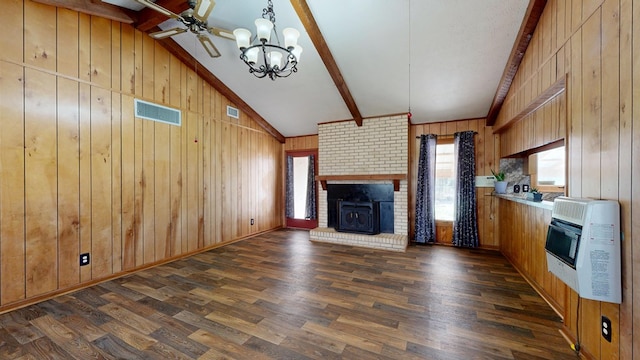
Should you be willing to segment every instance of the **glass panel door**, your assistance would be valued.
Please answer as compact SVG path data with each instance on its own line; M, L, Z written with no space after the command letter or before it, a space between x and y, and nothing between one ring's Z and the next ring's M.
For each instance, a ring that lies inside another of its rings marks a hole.
M284 203L293 208L286 209L286 227L312 229L317 227L317 196L314 185L315 179L311 180L309 178L315 175L317 166L317 160L313 162L313 171L310 175L310 166L311 156L317 159L317 152L315 151L301 151L297 152L287 152L287 157L291 157L293 161L287 161L287 188L292 187L286 193L287 200Z

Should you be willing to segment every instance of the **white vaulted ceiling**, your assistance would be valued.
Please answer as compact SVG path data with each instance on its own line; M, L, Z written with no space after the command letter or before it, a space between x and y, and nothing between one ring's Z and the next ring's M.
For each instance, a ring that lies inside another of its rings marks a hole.
M413 115L411 123L420 123L486 117L492 104L529 5L528 0L306 0L308 7L344 81L344 86L354 101L356 110L363 118L408 112L409 106ZM216 77L281 134L287 137L317 133L317 123L355 118L354 109L346 100L340 86L336 84L312 40L290 0L273 0L277 28L294 27L301 32L300 45L304 48L296 74L276 81L256 78L249 73L245 64L239 60L239 51L233 41L212 36L213 41L223 55L213 60L205 52L192 33L177 34L173 39ZM244 27L255 33L253 22L267 5L267 0L218 0L209 18L209 25L230 29ZM106 0L121 6L139 10L139 4L131 0ZM161 29L177 26L176 20L168 20L158 24ZM169 1L158 0L158 4Z

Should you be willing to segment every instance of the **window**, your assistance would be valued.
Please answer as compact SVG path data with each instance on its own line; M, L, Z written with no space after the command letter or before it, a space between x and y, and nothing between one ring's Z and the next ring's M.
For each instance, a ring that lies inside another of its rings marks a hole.
M537 180L538 185L565 186L565 148L563 147L552 149L538 153L537 160L538 177Z
M455 170L454 145L452 140L438 140L436 147L436 165L435 198L435 219L443 221L454 221L455 184L455 180L454 176Z
M562 145L557 147L532 154L529 159L529 164L532 186L537 187L540 191L549 192L563 192L566 183L565 178L566 171L565 170L565 146Z

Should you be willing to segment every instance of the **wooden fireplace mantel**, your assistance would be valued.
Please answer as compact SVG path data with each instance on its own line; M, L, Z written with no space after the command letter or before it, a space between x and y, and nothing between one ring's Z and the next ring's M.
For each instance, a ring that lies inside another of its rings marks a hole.
M315 177L315 180L320 182L323 190L326 190L327 186L327 181L361 180L390 181L393 181L394 191L399 191L400 187L400 181L408 179L406 174L367 174L365 175L319 175Z

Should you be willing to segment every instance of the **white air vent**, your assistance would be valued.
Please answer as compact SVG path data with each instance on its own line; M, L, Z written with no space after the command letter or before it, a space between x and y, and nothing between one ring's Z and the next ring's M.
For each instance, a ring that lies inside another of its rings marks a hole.
M239 117L239 110L236 108L229 106L227 106L227 116L232 117L238 119Z
M579 199L575 198L559 197L554 200L552 215L552 217L567 221L579 225L583 225L583 221L588 202L591 200L587 199Z
M137 99L135 99L135 115L137 117L160 122L178 126L181 126L181 111L179 110Z

